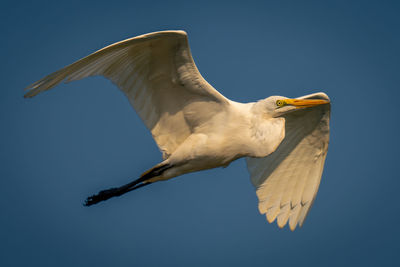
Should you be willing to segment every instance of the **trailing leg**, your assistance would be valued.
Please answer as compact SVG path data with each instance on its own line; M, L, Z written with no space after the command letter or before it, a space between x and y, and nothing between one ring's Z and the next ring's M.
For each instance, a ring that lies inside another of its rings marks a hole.
M173 167L173 165L166 163L160 163L151 169L142 174L140 178L135 180L134 181L119 187L112 188L101 191L97 194L91 196L87 198L84 204L86 206L90 206L106 200L113 197L120 196L126 193L137 189L144 186L151 184L148 180L154 177L159 176L166 170Z

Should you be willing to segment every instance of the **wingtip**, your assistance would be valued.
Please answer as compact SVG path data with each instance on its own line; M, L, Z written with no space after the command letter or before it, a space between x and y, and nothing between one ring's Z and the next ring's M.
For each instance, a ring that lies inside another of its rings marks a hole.
M300 97L303 99L319 99L326 100L330 102L331 101L329 97L326 93L322 92L319 92L315 93L307 95Z
M266 215L267 220L269 223L273 223L275 220L278 214L279 210L275 207L269 209Z
M168 33L175 33L187 35L187 32L183 30L167 30L163 31L159 31L158 33L163 33L161 32ZM155 33L157 33L156 31Z
M183 30L177 30L176 32L187 36L187 32Z

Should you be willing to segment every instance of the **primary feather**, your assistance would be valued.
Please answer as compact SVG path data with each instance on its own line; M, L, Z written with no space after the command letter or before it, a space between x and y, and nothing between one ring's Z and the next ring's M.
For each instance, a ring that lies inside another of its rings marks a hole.
M152 134L162 152L164 158L168 158L175 150L190 134L197 125L222 109L223 105L227 104L228 100L203 79L196 67L191 55L186 33L182 31L166 31L142 35L119 42L106 47L54 73L49 75L27 87L26 97L32 97L43 91L50 89L63 81L69 82L96 75L101 75L109 79L123 91ZM196 103L203 103L202 107L207 106L208 113L204 114Z
M275 152L267 157L261 158L247 158L247 163L252 181L257 190L257 194L259 201L259 209L262 214L266 214L268 221L272 222L278 217L278 226L283 227L289 219L289 226L293 231L298 224L302 225L316 195L319 185L328 148L329 138L329 129L330 105L321 106L290 113L285 116L286 121L285 128L285 138ZM325 94L321 93L301 97L300 99L312 98L315 99L329 99Z

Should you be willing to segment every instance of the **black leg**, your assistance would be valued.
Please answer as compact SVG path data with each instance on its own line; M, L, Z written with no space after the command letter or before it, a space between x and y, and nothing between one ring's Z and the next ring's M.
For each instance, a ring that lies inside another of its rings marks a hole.
M155 167L146 172L138 179L132 182L122 186L101 191L97 194L89 197L85 200L84 206L90 206L106 200L113 197L120 196L126 193L137 189L152 183L145 181L147 180L160 175L166 170L174 166L166 164L159 166Z
M101 191L97 194L91 196L87 198L84 204L84 206L90 206L106 200L113 197L120 196L126 193L137 189L145 186L150 184L152 183L148 182L146 183L142 183L135 185L137 184L131 185L134 183L130 183L121 187L113 188Z

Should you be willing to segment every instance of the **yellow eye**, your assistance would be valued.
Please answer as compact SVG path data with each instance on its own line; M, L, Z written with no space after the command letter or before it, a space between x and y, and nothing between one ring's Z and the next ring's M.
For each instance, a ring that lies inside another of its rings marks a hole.
M286 103L286 102L282 100L278 100L277 99L276 104L278 107L282 107L287 104Z

